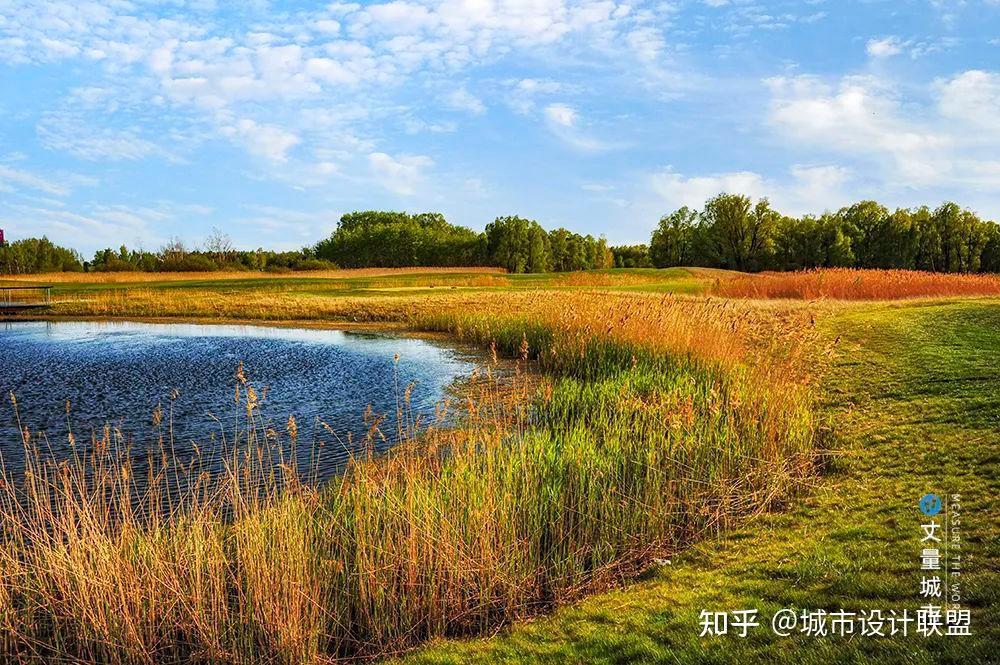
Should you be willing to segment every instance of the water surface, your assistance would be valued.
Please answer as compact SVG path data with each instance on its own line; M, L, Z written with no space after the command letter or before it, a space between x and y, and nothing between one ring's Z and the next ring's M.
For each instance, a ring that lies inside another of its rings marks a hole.
M9 393L16 394L21 424L34 432L44 431L56 458L70 453L67 432L71 426L79 445L87 445L92 432L102 432L107 424L137 451L146 450L172 429L173 444L182 456L196 441L202 449L221 443L245 417L245 409L235 403L238 365L263 399L260 413L266 425L284 433L289 415L295 416L302 456L311 455L310 444L323 439L325 454L320 471L333 472L359 443L367 430L362 417L367 409L388 415L380 427L391 443L398 400L409 384L412 415L433 416L435 407L455 380L470 374L474 365L471 356L426 340L338 331L235 325L158 324L127 322L0 322L0 450L8 469L16 469L23 457L21 439ZM157 430L153 422L158 407L164 419Z

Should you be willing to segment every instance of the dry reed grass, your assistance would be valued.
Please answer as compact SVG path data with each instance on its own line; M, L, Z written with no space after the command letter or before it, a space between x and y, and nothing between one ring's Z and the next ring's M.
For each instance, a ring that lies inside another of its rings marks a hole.
M776 298L802 299L867 300L885 300L963 296L1000 296L1000 276L989 274L952 274L899 270L822 269L808 271L781 273L763 273L719 281L713 288L713 293L726 297L771 299Z

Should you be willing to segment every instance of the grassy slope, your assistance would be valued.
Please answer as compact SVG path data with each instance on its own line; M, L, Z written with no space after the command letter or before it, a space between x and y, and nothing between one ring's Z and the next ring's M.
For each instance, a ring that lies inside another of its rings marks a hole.
M838 358L827 379L824 393L829 411L836 419L842 453L813 493L785 513L763 517L721 541L700 544L648 579L624 590L594 597L547 618L515 628L492 640L439 643L409 656L410 663L482 662L558 662L769 663L787 660L802 663L1000 663L1000 504L1000 374L996 370L1000 349L1000 309L995 302L982 301L951 304L874 305L853 309L822 324L842 338ZM750 638L698 638L698 611L789 607L844 609L918 607L919 496L929 491L962 493L965 516L966 602L975 609L973 638L846 639L842 638L773 638L765 630Z

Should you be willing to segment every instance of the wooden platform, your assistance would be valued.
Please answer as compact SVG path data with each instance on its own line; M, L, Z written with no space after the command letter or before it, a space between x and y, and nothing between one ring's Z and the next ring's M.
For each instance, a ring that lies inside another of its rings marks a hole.
M11 314L22 311L48 308L52 304L51 297L51 285L34 285L0 284L0 314ZM32 300L29 296L26 300L22 295L20 300L15 300L15 294L30 294L34 295L37 291L38 300Z

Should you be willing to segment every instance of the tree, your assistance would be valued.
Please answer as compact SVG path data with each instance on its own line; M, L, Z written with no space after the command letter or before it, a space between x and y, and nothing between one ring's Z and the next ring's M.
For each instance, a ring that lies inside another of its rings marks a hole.
M74 251L54 244L45 236L41 238L28 238L12 242L6 242L0 249L0 274L24 274L54 272L74 272L83 270L83 265L79 255Z
M551 246L549 236L538 223L530 223L528 233L528 249L527 272L536 273L542 273L550 271L552 267L552 263Z
M608 269L614 267L614 254L608 246L606 238L602 235L596 240L595 262L592 267L596 269Z
M648 245L640 244L639 245L615 246L610 248L612 255L613 267L618 268L651 268L653 266Z
M943 269L941 237L931 212L927 206L910 211L911 222L916 233L914 267L920 270L936 271Z
M698 213L685 206L668 215L661 217L659 224L652 234L649 247L650 258L653 265L658 268L688 265L694 265L698 262L695 255L695 237L699 218Z
M217 227L213 227L205 242L205 250L216 262L221 264L229 262L234 248L230 236Z
M554 271L560 272L568 270L569 258L569 240L571 233L562 227L549 232L550 248L552 256L552 266Z
M973 272L979 269L981 255L987 241L986 231L978 217L970 211L961 209L956 203L946 202L934 211L931 217L931 223L935 228L940 239L940 248L941 270L948 272Z
M485 232L487 239L487 252L490 263L503 268L512 273L520 273L525 272L528 264L528 235L529 225L528 220L515 216L497 218L485 228Z
M979 269L983 272L1000 273L1000 226L993 222L984 222L983 226L985 239Z
M876 266L876 259L879 254L879 242L885 242L884 234L889 216L888 209L874 201L865 200L840 210L837 214L840 219L845 231L851 239L852 246L856 261L858 266Z
M742 195L720 194L707 202L702 215L703 223L707 225L724 267L742 271L762 269L772 248L774 230L781 216L771 208L767 199L762 197L754 206L750 198Z
M451 224L439 213L422 213L411 215L405 212L379 211L358 211L343 215L331 236L317 243L314 249L315 258L334 262L345 267L471 266L485 263L485 237L467 228Z
M815 267L849 267L854 265L856 261L850 238L845 231L842 223L834 214L824 213L817 223L816 231L819 236L820 256L821 262Z

